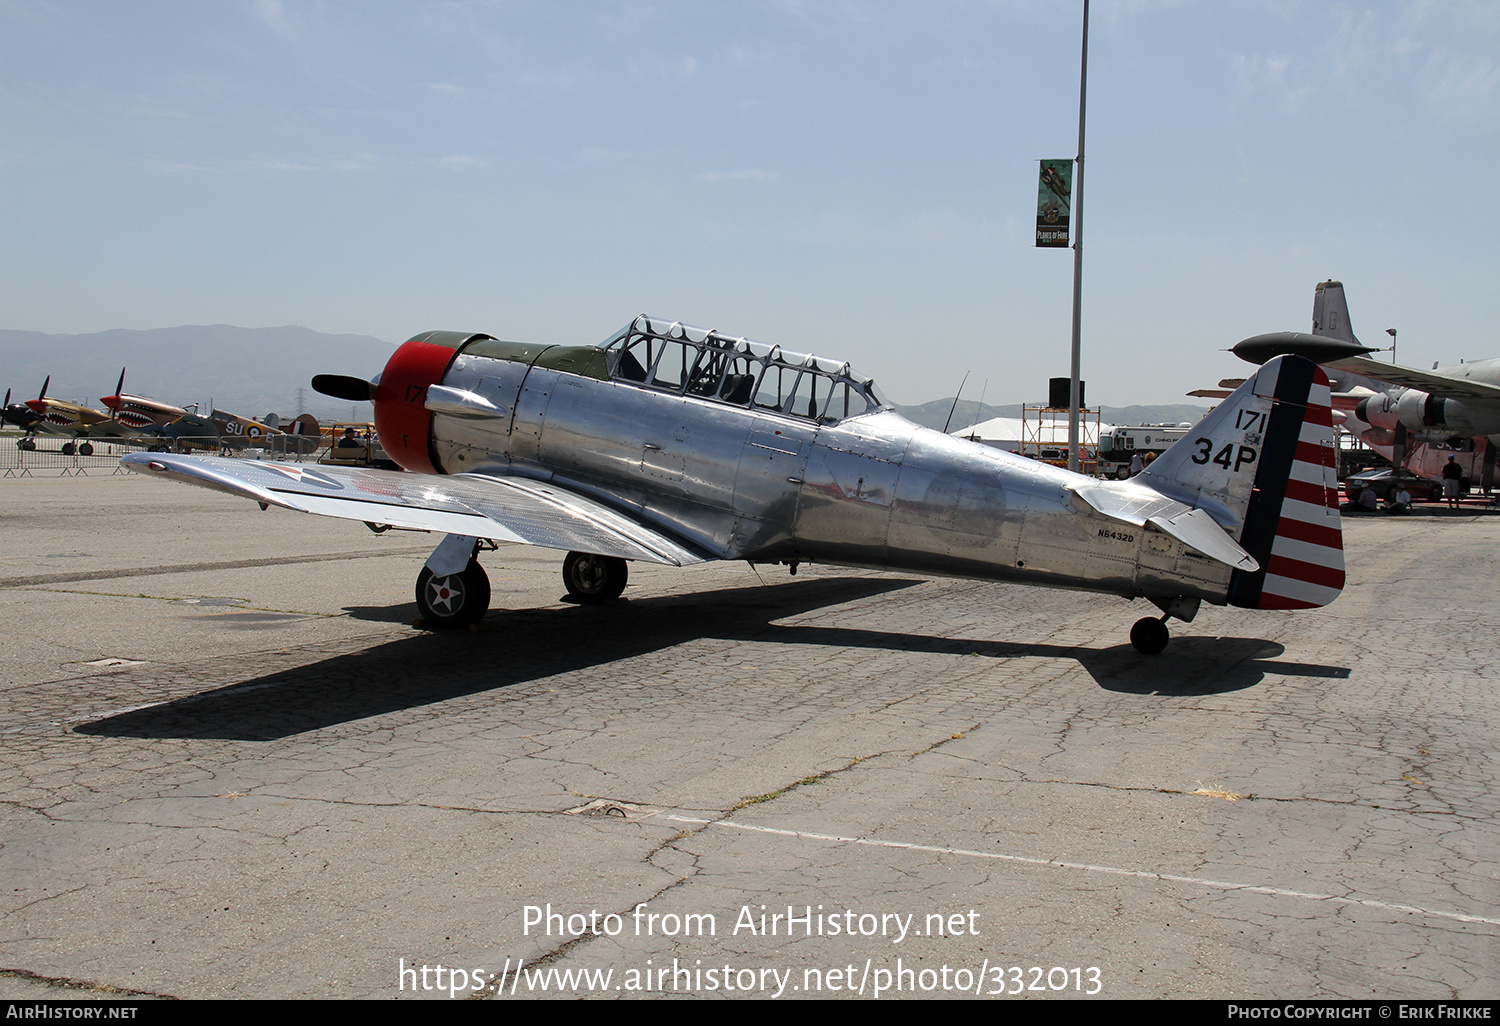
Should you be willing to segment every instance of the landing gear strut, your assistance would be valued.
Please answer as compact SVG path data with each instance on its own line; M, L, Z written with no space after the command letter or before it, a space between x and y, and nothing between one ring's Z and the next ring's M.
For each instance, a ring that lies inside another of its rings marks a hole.
M1188 623L1194 619L1201 605L1201 598L1189 596L1151 596L1151 602L1160 608L1164 614L1159 618L1146 617L1136 622L1130 632L1131 643L1142 654L1158 654L1164 650L1170 637L1167 625L1168 618L1176 618Z
M628 577L628 568L625 559L575 552L570 552L564 561L563 574L568 596L579 603L601 603L619 597L626 585Z

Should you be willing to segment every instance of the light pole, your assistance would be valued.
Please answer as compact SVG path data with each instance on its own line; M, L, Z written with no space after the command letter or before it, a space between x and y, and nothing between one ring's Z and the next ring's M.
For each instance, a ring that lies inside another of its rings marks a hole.
M1392 337L1392 361L1394 365L1397 362L1396 357L1396 349L1397 329L1393 328L1387 328L1386 333Z
M1081 443L1080 419L1081 395L1081 284L1083 249L1082 224L1087 60L1089 0L1084 0L1080 70L1078 147L1071 216L1075 255L1074 268L1071 351L1070 397L1068 443L1068 469L1076 474L1080 471L1079 447Z

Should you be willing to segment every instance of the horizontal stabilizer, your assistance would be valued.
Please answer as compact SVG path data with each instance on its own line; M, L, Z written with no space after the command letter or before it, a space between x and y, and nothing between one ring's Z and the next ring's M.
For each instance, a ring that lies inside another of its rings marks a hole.
M1260 566L1208 513L1161 495L1155 491L1129 484L1103 484L1096 486L1081 486L1071 489L1075 495L1098 514L1138 527L1151 527L1175 538L1206 556L1237 570L1255 571Z
M1259 570L1259 563L1232 538L1224 530L1209 514L1200 509L1190 509L1171 517L1152 517L1149 523L1207 556L1236 569L1251 572Z

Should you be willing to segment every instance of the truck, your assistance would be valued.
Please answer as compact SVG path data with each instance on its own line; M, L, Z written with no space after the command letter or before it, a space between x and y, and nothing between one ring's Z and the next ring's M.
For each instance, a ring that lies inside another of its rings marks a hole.
M1116 426L1100 434L1097 476L1105 478L1124 479L1129 477L1132 458L1137 454L1160 454L1187 434L1192 426L1187 424L1157 424L1155 425Z

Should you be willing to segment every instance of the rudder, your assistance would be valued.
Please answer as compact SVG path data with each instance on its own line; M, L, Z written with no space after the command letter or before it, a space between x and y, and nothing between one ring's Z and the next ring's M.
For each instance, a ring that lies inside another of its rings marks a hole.
M1346 299L1342 283L1334 280L1329 280L1315 285L1312 334L1357 343L1357 339L1352 331Z
M1314 608L1331 602L1341 591L1345 578L1339 513L1329 383L1323 371L1312 362L1294 355L1272 359L1183 439L1161 456L1142 477L1158 491L1208 511L1260 565L1257 570L1234 570L1227 591L1228 603L1249 608L1282 609Z
M1227 594L1230 604L1250 608L1275 609L1318 608L1336 599L1345 579L1328 377L1317 365L1297 357L1282 357L1274 381L1258 381L1256 390L1272 400L1263 442L1261 466L1239 541L1262 565L1258 572L1235 571Z

